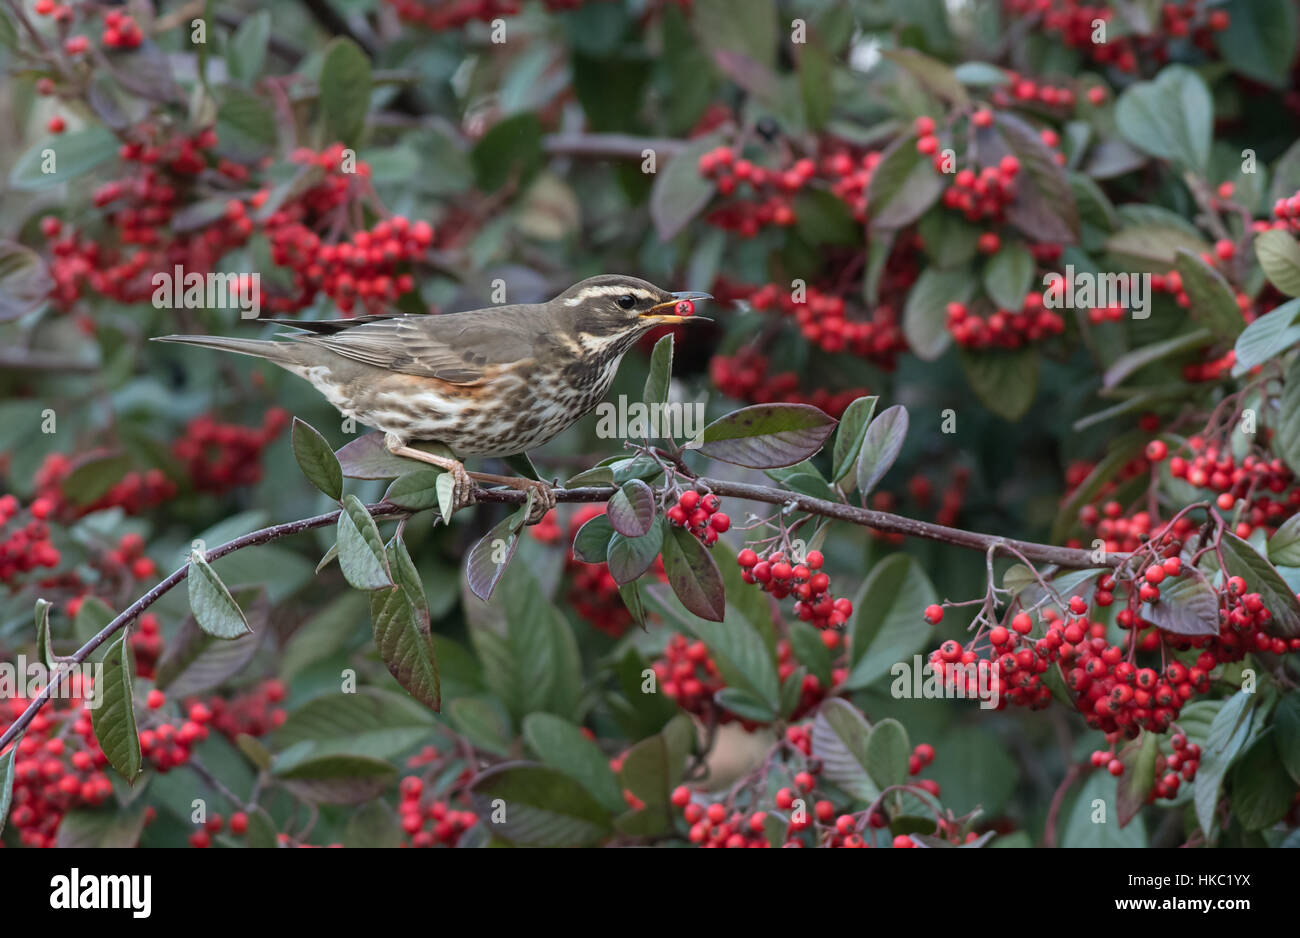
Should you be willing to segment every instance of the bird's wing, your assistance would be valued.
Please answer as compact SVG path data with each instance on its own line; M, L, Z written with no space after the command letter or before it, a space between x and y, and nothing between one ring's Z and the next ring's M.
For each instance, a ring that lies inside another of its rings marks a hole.
M494 309L439 315L401 316L364 322L327 335L298 335L295 340L319 346L358 362L406 374L435 378L457 384L472 384L483 379L488 368L494 365L510 364L535 357L538 344L547 338L532 325L532 316L516 314L508 306Z

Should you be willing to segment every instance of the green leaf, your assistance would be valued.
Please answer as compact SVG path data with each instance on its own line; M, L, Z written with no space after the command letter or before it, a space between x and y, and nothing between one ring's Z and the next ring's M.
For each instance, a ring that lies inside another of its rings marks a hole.
M1263 830L1280 821L1292 806L1296 783L1287 773L1278 751L1276 731L1265 731L1233 766L1230 781L1232 797L1231 807L1234 818L1248 831Z
M378 849L400 848L403 843L403 832L393 811L385 802L376 800L361 805L349 820L342 838L343 846L349 848Z
M721 623L725 613L725 596L722 578L712 557L700 541L684 528L670 526L668 536L663 537L662 550L664 567L669 584L686 609L703 619Z
M1256 696L1242 691L1228 700L1214 717L1204 746L1195 782L1194 799L1196 818L1208 838L1215 828L1215 810L1218 804L1220 785L1226 773L1250 737Z
M1158 735L1144 729L1139 738L1130 742L1120 751L1119 758L1125 769L1117 784L1116 810L1120 827L1126 827L1145 805L1148 796L1155 783L1155 765L1158 752Z
M1207 345L1213 339L1209 329L1201 328L1188 333L1140 347L1121 356L1112 363L1103 376L1102 387L1108 389L1117 386L1130 376L1148 365L1166 358L1186 353Z
M735 53L753 61L756 65L769 68L774 64L778 40L776 18L771 9L756 9L746 0L701 0L693 3L690 12L690 22L698 42L712 53L720 51Z
M22 741L24 733L20 733L13 741L7 752L0 756L0 833L3 833L5 823L11 804L15 770L15 759L18 747Z
M217 115L216 126L220 151L234 158L251 161L267 155L275 145L277 124L274 112L263 99L249 92L232 86L223 89Z
M1225 531L1220 542L1220 547L1229 575L1238 575L1246 580L1252 592L1258 592L1265 606L1272 614L1272 629L1288 638L1300 636L1300 602L1291 588L1276 570L1251 544L1232 533Z
M609 544L614 531L609 519L602 513L585 522L575 535L573 546L574 557L583 563L594 564L603 563L607 560Z
M638 538L648 533L656 519L656 504L653 489L643 481L634 479L624 484L608 501L605 514L614 530L627 538Z
M75 468L61 481L61 488L76 505L83 507L91 505L105 494L125 476L132 464L129 456L118 451L101 454L77 461Z
M496 124L480 139L471 152L471 159L478 187L488 192L497 190L513 179L524 185L541 169L545 161L542 145L542 128L537 116L529 111L505 119Z
M340 464L332 448L320 433L296 416L292 424L291 441L294 454L300 468L309 481L325 494L337 501L342 497L343 476Z
M951 341L951 335L947 327L947 305L952 302L966 303L976 290L976 283L969 268L964 266L950 271L927 266L920 275L909 293L904 307L902 328L911 349L924 361L934 361L946 350Z
M49 627L49 619L52 603L38 597L35 604L35 619L37 642L37 658L48 668L52 668L55 664L55 657L52 650Z
M1038 131L1019 117L1005 111L997 111L994 128L980 132L978 138L983 158L987 160L999 159L1005 154L1015 155L1023 167L1018 178L1016 199L1008 208L1006 214L1009 223L1033 240L1069 243L1077 240L1079 229L1078 212L1074 197L1074 192L1064 168L1056 163L1054 151L1043 142ZM1024 301L1022 295L1014 308Z
M836 431L833 449L833 465L832 482L848 484L850 491L856 483L856 467L864 438L879 398L875 396L865 396L855 399L845 410Z
M373 687L361 687L351 693L327 693L313 699L289 713L283 724L274 733L276 748L284 750L304 742L312 744L316 754L354 754L379 759L395 758L427 740L436 724L435 718L423 706L404 696Z
M721 144L724 139L716 133L695 140L675 155L656 174L650 197L650 215L661 241L669 241L676 237L708 203L714 195L714 183L698 172L698 161L703 154Z
M370 101L371 83L371 64L365 52L350 38L339 36L325 46L320 76L320 103L329 140L341 142L348 146L357 147L363 132Z
M1164 587L1156 603L1145 603L1141 608L1141 616L1166 631L1184 635L1217 635L1219 631L1218 599L1214 591L1201 580L1189 576Z
M311 744L299 744L277 756L272 765L271 774L293 794L306 801L327 804L358 804L372 799L391 785L397 773L388 761L357 754L335 753L319 754Z
M903 405L894 405L875 417L867 427L859 454L856 470L856 481L860 495L865 498L890 469L901 451L908 429L908 413Z
M1283 696L1274 711L1273 720L1274 739L1279 757L1287 773L1295 784L1300 785L1300 694L1290 693Z
M1294 297L1300 297L1300 244L1285 230L1273 229L1260 233L1255 240L1255 250L1259 263L1270 283L1284 294Z
M347 582L356 589L373 591L394 586L382 540L375 522L362 502L354 494L346 494L337 524L340 568Z
M917 220L937 201L946 185L945 177L935 170L930 158L917 152L915 134L902 134L884 152L868 183L867 200L870 226L873 231L900 229Z
M372 591L370 597L372 627L377 651L393 678L416 699L437 712L441 707L441 689L437 658L431 634L428 605L421 579L402 540L395 536L386 547L387 561L397 583L392 589Z
M821 630L805 622L795 620L789 623L789 636L795 661L807 667L809 673L816 677L824 688L829 688L832 683L832 653L823 640Z
M103 670L95 685L95 705L91 710L92 726L97 740L109 763L131 784L140 775L142 758L133 704L131 647L124 634L106 649L102 665Z
M1234 348L1236 359L1233 369L1233 376L1244 375L1256 366L1281 355L1300 340L1300 322L1296 321L1300 314L1300 298L1283 304L1271 311L1260 316L1253 322L1247 325L1237 340Z
M236 639L252 631L243 613L227 588L199 551L193 551L190 556L187 578L189 603L196 621L203 631L219 639Z
M444 523L450 523L455 507L455 477L449 472L445 472L434 481L434 488L439 511Z
M525 525L533 500L531 491L528 500L521 508L497 524L472 547L466 558L466 572L467 582L473 594L485 601L490 600L493 592L508 566L518 545L520 533Z
M1020 310L1031 287L1036 264L1032 254L1024 244L1017 240L1008 240L995 255L990 258L983 271L983 284L986 293L999 308L1014 311Z
M617 779L610 767L608 758L593 741L586 737L580 728L564 718L549 713L532 713L524 719L522 728L524 738L531 750L545 763L572 777L597 799L606 810L616 814L627 808Z
M193 615L185 617L178 630L169 637L155 671L154 685L178 698L210 691L246 669L255 658L269 629L264 628L270 606L266 591L260 587L237 589L236 603L247 609L246 618L257 627L234 639L217 638L201 629Z
M650 568L662 549L663 543L663 525L653 524L644 536L628 537L621 533L614 533L608 543L608 556L607 561L610 574L620 586L626 585L637 579Z
M489 823L492 836L515 846L564 847L592 846L603 840L611 831L609 812L575 778L554 768L526 763L506 763L494 767L479 775L472 784L470 795L477 814Z
M623 789L629 791L645 804L644 813L654 820L663 834L671 830L676 809L670 805L671 791L681 782L685 772L686 762L695 742L696 732L689 718L682 714L677 714L664 725L660 731L636 744L624 756L618 778Z
M137 846L142 832L145 826L147 805L143 799L138 799L129 807L117 810L75 810L67 812L60 823L55 844L56 848L86 849L91 848L133 848Z
M875 565L854 601L853 617L849 625L849 674L845 686L852 690L864 689L888 674L897 662L903 661L931 638L921 615L925 607L938 601L938 597L926 574L914 560L905 554L891 554Z
M870 804L880 796L880 789L868 771L867 753L871 728L861 713L846 700L839 698L830 698L822 704L813 723L812 734L812 753L822 764L822 776L848 793L861 803Z
M439 505L438 483L441 477L447 474L443 470L430 468L414 470L398 477L390 485L384 496L384 500L400 507L413 511L425 510Z
M1230 16L1228 29L1215 35L1215 43L1222 55L1238 72L1277 88L1284 87L1292 64L1296 57L1297 37L1300 31L1296 5L1288 0L1229 0L1222 8Z
M16 159L9 176L10 188L21 191L38 191L68 182L87 173L117 155L118 141L108 129L95 126L83 130L71 131L40 141Z
M227 68L233 79L244 84L251 84L261 75L265 62L271 29L271 16L269 10L262 10L245 18L233 35L226 53Z
M819 409L808 404L758 404L734 411L709 424L703 431L699 452L711 458L751 468L774 468L794 465L816 454L834 429L837 422Z
M1267 556L1269 561L1276 565L1295 567L1300 567L1300 514L1296 514L1287 519L1274 533L1267 542Z
M1120 823L1118 804L1117 780L1106 772L1094 771L1087 778L1079 790L1068 813L1064 819L1060 846L1074 849L1114 847L1139 848L1147 846L1146 830L1140 820L1125 826ZM1094 817L1105 818L1094 822Z
M1194 71L1182 65L1169 65L1160 72L1154 81L1135 83L1121 94L1115 106L1116 123L1123 137L1138 148L1155 157L1176 162L1183 168L1204 174L1208 168L1213 118L1213 103L1205 81Z
M1036 395L1039 377L1039 355L1035 349L1023 348L1014 350L960 351L960 359L968 381L982 403L993 413L1010 422L1018 421L1026 414Z
M1245 325L1241 310L1236 301L1234 292L1220 273L1211 267L1198 256L1184 249L1176 251L1175 267L1181 276L1183 288L1190 301L1190 311L1193 317L1211 330L1215 335L1228 339L1235 339L1241 332Z
M896 719L888 718L875 724L868 739L865 756L865 766L870 776L880 790L890 786L904 784L908 779L911 747L907 731Z
M1286 372L1279 410L1279 421L1275 429L1276 433L1274 441L1275 450L1283 459L1294 473L1300 474L1300 357L1291 362Z
M912 49L883 49L881 56L909 72L929 91L953 105L959 107L966 107L969 103L969 98L961 81L952 69L944 63Z
M668 399L671 377L674 346L674 336L669 332L657 341L650 356L649 369L644 388L643 399L645 404L665 403Z
M1173 267L1179 250L1186 249L1198 255L1209 250L1209 246L1194 230L1190 232L1181 227L1166 223L1161 219L1142 224L1128 224L1107 238L1104 247L1124 268L1135 271L1165 274Z

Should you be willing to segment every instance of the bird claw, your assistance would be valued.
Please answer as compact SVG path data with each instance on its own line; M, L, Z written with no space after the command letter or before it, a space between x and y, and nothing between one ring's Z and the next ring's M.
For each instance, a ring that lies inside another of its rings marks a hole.
M477 487L462 464L457 463L454 467L448 470L452 473L453 482L451 515L476 502Z
M532 525L539 523L557 504L557 498L553 487L546 482L534 480L526 480L526 489L535 492L533 506L526 523Z

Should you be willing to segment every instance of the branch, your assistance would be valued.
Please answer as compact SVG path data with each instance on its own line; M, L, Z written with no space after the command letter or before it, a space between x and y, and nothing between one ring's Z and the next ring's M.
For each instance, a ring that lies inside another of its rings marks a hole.
M794 506L798 510L883 531L926 539L982 551L1002 547L1011 548L1027 560L1072 568L1115 567L1127 560L1128 554L1108 554L1105 563L1095 562L1088 551L1024 541L962 530L764 486L699 477L695 481L716 494L781 506ZM188 576L188 561L125 609L67 659L71 665L80 663ZM337 522L337 511L267 527L241 536L207 551L206 559L212 561L246 547L259 545ZM64 672L58 672L0 738L0 752L21 733L52 696ZM610 486L552 488L558 503L591 503L607 501L616 489ZM475 502L483 503L523 504L527 497L525 490L500 488L475 490ZM385 501L366 506L375 519L403 519L412 514Z

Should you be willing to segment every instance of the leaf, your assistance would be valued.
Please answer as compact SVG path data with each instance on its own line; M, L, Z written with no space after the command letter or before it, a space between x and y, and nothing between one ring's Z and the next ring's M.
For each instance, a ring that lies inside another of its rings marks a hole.
M609 519L602 513L585 522L575 535L573 546L574 557L583 563L594 564L603 563L607 560L609 544L614 531Z
M1147 603L1142 606L1140 615L1166 631L1184 635L1217 635L1219 630L1218 600L1216 594L1201 580L1189 576L1164 587L1161 591L1160 598L1154 603Z
M1102 387L1108 389L1119 385L1127 378L1153 362L1201 348L1213 340L1209 329L1201 328L1188 333L1140 347L1121 356L1112 363L1103 376Z
M1094 771L1088 776L1075 797L1072 806L1064 819L1060 846L1074 849L1097 848L1139 848L1147 846L1147 835L1141 820L1122 827L1119 816L1117 780L1104 771ZM1104 820L1097 822L1094 817L1098 807L1104 808Z
M132 464L130 457L123 453L109 452L95 454L76 462L75 468L61 482L61 489L73 503L81 507L92 505L120 481L130 469Z
M996 139L1000 138L1000 146L986 147L985 159L1000 159L1002 149L1014 156L1020 161L1022 169L1018 178L1016 198L1006 212L1007 221L1032 240L1070 243L1077 240L1079 229L1078 212L1069 178L1055 159L1054 151L1043 142L1037 130L1018 117L1005 111L997 111L995 118ZM981 131L978 138L982 144L990 135Z
M1234 764L1229 784L1232 795L1231 809L1234 817L1247 831L1265 830L1286 816L1293 803L1296 784L1286 771L1278 752L1276 731L1265 731Z
M517 548L520 534L525 524L533 502L532 491L522 507L497 524L472 547L466 558L466 577L470 590L482 600L488 601L504 573Z
M325 494L337 501L342 497L343 476L340 464L332 449L321 434L308 424L296 417L292 423L291 437L292 449L299 466L309 481Z
M1243 329L1245 324L1241 309L1237 304L1233 290L1219 273L1198 256L1184 249L1177 249L1175 266L1182 279L1183 289L1190 301L1190 311L1193 317L1209 328L1215 335L1229 339L1235 339Z
M189 604L196 621L203 631L217 638L226 640L237 639L251 631L242 611L225 585L198 550L191 552L187 577Z
M579 727L561 717L547 713L532 713L524 719L522 729L524 738L530 748L544 763L565 773L577 781L610 812L622 812L626 807L618 781L609 765L609 760L593 741L586 736Z
M905 554L891 554L875 565L854 601L853 617L849 624L849 675L845 683L849 690L862 690L890 673L895 663L903 661L929 640L929 628L921 617L925 607L938 601L938 597L926 574L914 560Z
M1274 448L1294 473L1300 474L1300 357L1291 362L1286 373L1279 408L1279 421L1275 428Z
M374 520L362 502L354 494L346 494L337 524L340 568L347 582L356 589L366 591L386 588L394 585L381 538Z
M72 810L64 815L59 825L55 846L64 849L112 848L136 848L146 823L147 806L141 798L129 807L121 810Z
M653 489L643 481L634 479L624 484L608 501L605 514L614 530L628 538L638 538L648 533L656 519L656 505Z
M1296 5L1288 0L1231 0L1222 8L1230 15L1227 30L1216 34L1215 43L1224 58L1240 73L1278 88L1283 87L1296 54L1297 38L1300 33Z
M1119 778L1117 786L1116 810L1120 828L1126 827L1145 805L1148 796L1155 783L1155 766L1158 749L1157 735L1148 730L1143 730L1139 739L1132 741L1121 750L1119 758L1124 767L1124 772Z
M555 768L517 762L498 765L480 774L471 785L470 796L478 815L490 823L492 836L515 846L562 847L592 846L603 840L611 831L609 812L577 780Z
M656 524L651 526L645 535L637 537L628 537L621 533L614 533L608 543L608 565L610 574L620 586L630 584L650 568L663 547L663 526Z
M219 141L218 151L232 158L247 161L259 159L269 154L276 142L276 116L269 106L261 97L231 85L222 91L220 104L217 112L216 129Z
M342 838L343 846L349 848L376 849L400 848L403 843L403 832L393 811L387 804L381 801L373 801L361 805L349 820Z
M947 271L928 266L918 278L909 293L904 307L902 328L909 345L916 355L926 361L934 361L946 350L952 340L947 327L947 305L951 302L966 303L976 290L976 283L970 270L965 267Z
M671 525L667 536L663 538L662 550L664 567L669 584L686 609L703 619L721 623L725 613L725 599L723 582L715 562L703 544L688 531Z
M1276 707L1273 717L1273 727L1275 743L1280 760L1294 783L1300 785L1300 694L1290 693L1283 696Z
M104 127L94 126L83 130L71 131L41 140L16 159L9 175L10 188L21 191L39 191L71 181L87 173L116 156L119 147L114 135Z
M953 105L963 108L969 104L969 98L961 81L951 68L944 63L912 49L883 49L881 56L908 71L928 90Z
M1295 321L1300 317L1300 298L1283 304L1248 324L1237 339L1234 349L1236 359L1233 369L1233 376L1244 375L1257 366L1280 355L1300 341L1300 322Z
M1018 421L1026 414L1036 395L1039 377L1039 354L1033 349L1023 348L1015 350L960 351L960 359L968 381L982 403L993 413L1010 422Z
M821 630L805 622L795 620L789 623L789 636L795 660L807 667L809 673L816 677L824 688L829 688L832 684L832 653L823 640Z
M867 206L870 226L873 231L900 229L916 220L937 201L946 185L944 176L935 171L930 159L916 151L916 137L911 134L902 134L883 152L882 157L873 172L867 188Z
M326 693L291 711L274 736L276 747L282 750L305 742L313 745L315 754L356 754L378 759L394 758L427 740L437 723L428 710L410 698L373 687L361 687L351 693Z
M340 448L335 454L340 464L342 473L346 478L363 479L393 479L420 468L427 468L428 464L405 457L399 457L388 451L384 441L384 433L372 432L359 437ZM451 457L451 451L441 444L425 442L411 442L411 447L437 455Z
M898 457L906 437L909 423L906 408L901 405L894 405L876 416L867 427L859 454L856 471L857 486L861 497L865 498L885 475Z
M1119 264L1136 272L1167 273L1174 265L1178 250L1185 249L1198 254L1209 250L1209 246L1195 231L1189 232L1182 228L1170 224L1150 223L1146 224L1129 224L1108 237L1104 246L1106 251L1115 257Z
M441 689L437 658L431 634L428 605L421 579L402 540L395 536L386 547L387 560L396 582L392 589L373 591L370 596L372 627L377 652L394 678L413 697L436 712L441 707Z
M822 776L848 793L860 802L868 804L880 797L880 789L867 770L867 750L871 729L863 715L846 700L839 698L828 698L820 707L813 723L812 734L812 753L822 764Z
M1136 83L1124 91L1116 102L1115 117L1119 132L1134 146L1155 157L1172 161L1204 175L1208 168L1213 118L1213 106L1210 93L1203 79L1194 71L1182 65L1169 65L1160 71L1154 81Z
M56 285L43 259L34 251L22 245L6 240L0 240L0 322L17 319L43 307Z
M714 421L704 429L699 452L711 458L751 468L773 468L791 466L818 453L836 425L836 421L816 407L805 404L758 404L737 410Z
M244 84L251 84L261 75L265 62L271 29L271 16L269 10L262 10L243 19L230 41L226 56L228 70L233 79Z
M1300 636L1300 601L1275 568L1246 541L1229 532L1224 532L1220 544L1228 574L1241 576L1246 580L1251 591L1259 593L1264 605L1271 612L1273 630L1288 638Z
M668 400L671 378L674 347L674 336L669 332L656 342L651 354L649 368L643 392L643 401L647 404L664 403Z
M441 517L445 523L450 523L455 507L455 478L451 472L444 472L434 482L435 495Z
M845 410L836 431L833 449L833 465L832 482L839 483L847 479L850 490L856 483L856 466L867 428L871 420L879 398L875 395L856 398Z
M908 779L911 747L906 729L896 720L888 718L875 724L868 739L865 756L865 768L879 789L891 786L904 784Z
M1259 263L1270 283L1284 294L1294 297L1300 297L1300 244L1285 230L1273 229L1258 234L1255 239L1255 250Z
M439 505L438 483L442 476L447 474L443 470L430 468L414 470L398 477L391 483L384 496L384 500L398 506L413 511L422 511Z
M1218 803L1220 785L1225 774L1250 737L1256 695L1241 690L1225 703L1213 718L1203 750L1195 781L1194 797L1195 811L1198 822L1208 839L1215 827L1215 811Z
M372 799L391 785L397 773L388 761L357 754L317 754L312 746L300 744L276 756L270 773L297 797L310 802L328 804L358 804Z
M676 237L712 199L714 192L714 183L700 174L698 168L699 158L706 152L720 145L723 138L718 134L710 134L695 140L670 158L656 175L650 196L650 215L660 240L669 241Z
M650 821L661 828L661 834L670 831L677 809L670 804L671 791L683 780L687 760L696 738L696 731L689 718L682 714L676 714L657 732L633 746L624 756L618 775L619 784L645 804L643 820ZM619 829L625 829L627 822L620 818Z
M355 147L359 144L370 102L371 84L371 64L365 52L350 38L340 36L330 41L324 50L320 76L320 104L325 121L326 133L329 140L342 142L347 146Z
M48 668L53 668L56 662L51 645L49 627L49 619L52 603L43 599L37 598L35 605L35 621L37 641L37 658Z
M15 772L15 760L17 751L25 733L19 733L13 741L7 752L0 756L0 834L2 834L12 801L12 795Z
M219 639L202 630L192 615L185 618L176 632L169 637L155 671L155 686L178 698L210 691L246 669L255 658L268 631L264 626L270 607L266 591L260 587L237 590L236 601L247 609L246 618L256 627L239 637L232 639Z
M1147 443L1147 437L1135 432L1112 441L1106 454L1064 502L1052 526L1049 541L1059 544L1077 523L1079 510L1099 493L1103 487L1111 482L1120 469L1141 452Z
M1036 264L1033 256L1023 243L1017 240L1008 240L995 255L990 258L984 269L983 282L985 292L999 308L1015 311L1021 310L1031 286Z
M131 649L124 633L106 650L102 665L102 673L96 682L94 704L91 710L92 726L97 740L109 762L130 784L140 775L142 758L134 711L132 688L132 670Z

